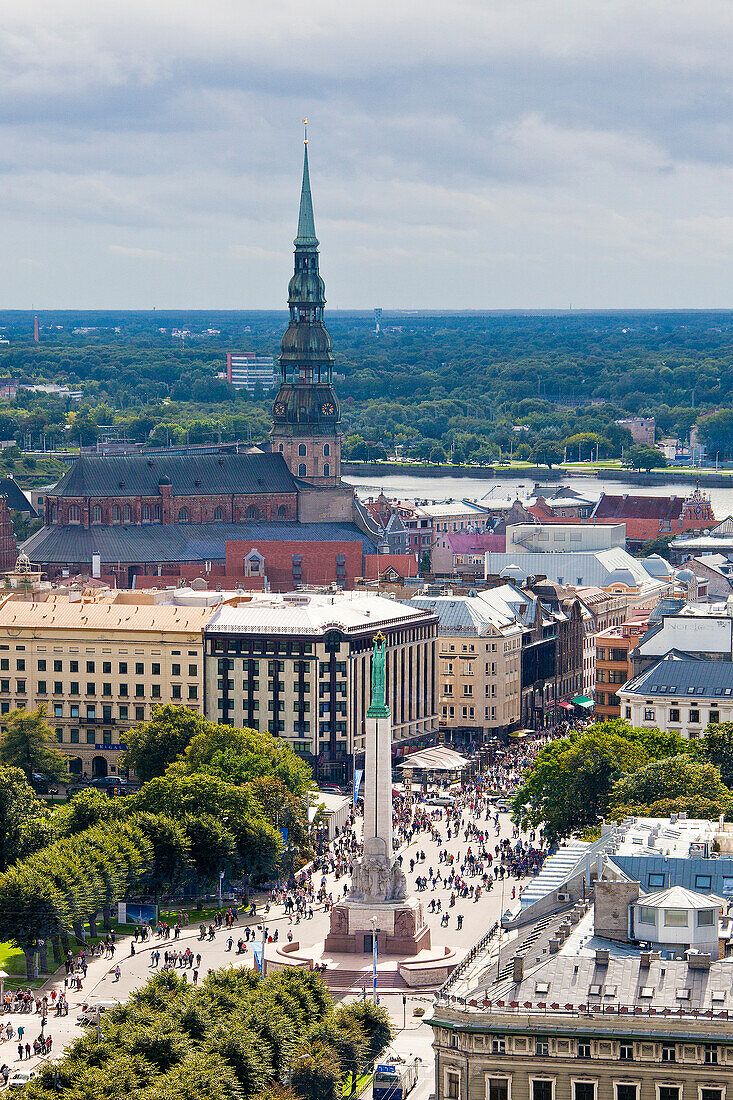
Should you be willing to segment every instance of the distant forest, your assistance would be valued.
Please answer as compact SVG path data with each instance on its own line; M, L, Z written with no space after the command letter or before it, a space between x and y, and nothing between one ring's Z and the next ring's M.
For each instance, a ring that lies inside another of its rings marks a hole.
M613 423L626 415L654 415L659 433L685 439L695 423L710 452L733 459L733 312L407 314L384 312L378 336L372 313L329 313L326 320L333 338L343 422L345 458L382 458L388 453L435 461L490 462L509 455L543 461L542 455L618 457L632 443L627 431ZM94 443L110 425L125 431L127 439L154 444L264 438L269 430L272 393L244 394L215 376L226 367L226 351L250 351L277 356L287 312L60 312L39 314L40 343L33 342L33 317L28 313L0 312L0 335L10 342L0 346L0 377L26 383L58 383L83 392L81 402L21 390L14 399L0 399L0 439L14 439L24 451Z

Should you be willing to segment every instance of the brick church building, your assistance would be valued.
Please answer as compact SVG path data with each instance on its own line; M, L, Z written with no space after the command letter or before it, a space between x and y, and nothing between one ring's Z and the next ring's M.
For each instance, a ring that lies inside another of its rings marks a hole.
M159 452L81 457L45 497L45 526L24 543L23 551L51 577L91 574L112 579L121 587L146 587L162 578L203 576L230 584L248 578L264 587L291 588L300 583L337 583L347 587L366 574L366 557L378 552L380 530L341 479L340 405L333 384L332 342L324 323L325 285L319 271L319 257L312 203L306 142L293 274L288 293L290 320L281 344L279 389L273 405L273 428L262 451L174 454ZM268 552L271 557L271 578L268 574Z

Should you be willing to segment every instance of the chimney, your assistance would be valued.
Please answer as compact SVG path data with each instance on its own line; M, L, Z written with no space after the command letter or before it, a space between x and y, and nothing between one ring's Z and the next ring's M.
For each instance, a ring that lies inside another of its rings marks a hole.
M650 967L652 959L652 953L649 951L642 951L640 955L640 967L648 969Z
M686 953L688 968L692 970L709 970L711 965L711 954L692 950L688 950Z
M596 949L595 956L596 966L601 967L606 967L609 965L610 957L610 949Z
M513 969L513 981L516 983L521 983L524 975L524 957L520 955L515 955L512 961Z
M552 937L549 942L548 947L549 955L557 954L561 945L561 941L556 937Z

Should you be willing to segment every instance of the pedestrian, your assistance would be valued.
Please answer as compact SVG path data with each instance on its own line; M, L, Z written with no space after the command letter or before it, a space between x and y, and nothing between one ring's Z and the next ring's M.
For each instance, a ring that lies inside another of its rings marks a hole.
M198 973L199 973L198 969L194 969L193 972L192 978L194 986L196 986L198 981Z
M18 1050L18 1056L19 1060L23 1060L23 1045L20 1041L17 1048Z

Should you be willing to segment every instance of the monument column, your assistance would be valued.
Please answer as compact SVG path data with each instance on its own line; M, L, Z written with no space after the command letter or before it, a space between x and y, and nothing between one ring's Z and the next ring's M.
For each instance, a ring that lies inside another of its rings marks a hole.
M386 639L379 633L375 639L375 646L372 658L372 689L371 700L366 719L364 797L364 852L385 857L391 865L393 853L392 834L391 724L390 711L385 699L385 675Z

